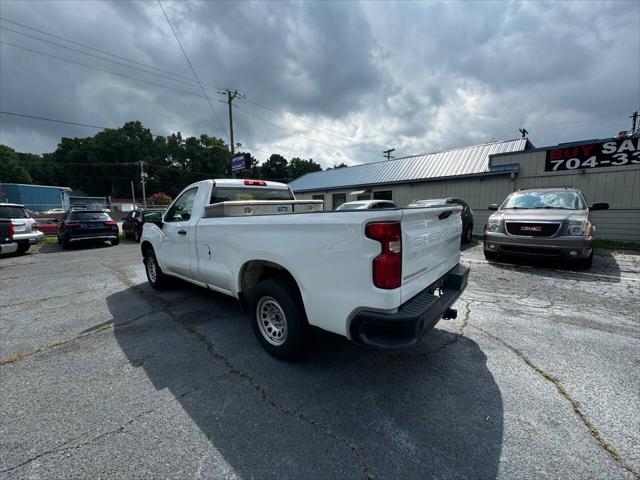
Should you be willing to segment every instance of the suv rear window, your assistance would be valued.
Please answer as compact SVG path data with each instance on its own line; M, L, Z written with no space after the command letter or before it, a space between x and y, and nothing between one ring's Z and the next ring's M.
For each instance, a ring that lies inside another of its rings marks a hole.
M70 214L69 219L79 221L105 221L110 220L109 215L103 212L75 212Z
M30 218L24 207L10 206L0 206L0 218Z

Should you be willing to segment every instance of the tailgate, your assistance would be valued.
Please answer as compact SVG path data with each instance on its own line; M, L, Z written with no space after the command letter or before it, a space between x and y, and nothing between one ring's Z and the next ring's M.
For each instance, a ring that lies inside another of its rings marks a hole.
M459 263L460 257L460 245L462 225L461 218L462 207L455 205L440 207L411 208L402 210L402 270L401 303L406 302L437 280Z

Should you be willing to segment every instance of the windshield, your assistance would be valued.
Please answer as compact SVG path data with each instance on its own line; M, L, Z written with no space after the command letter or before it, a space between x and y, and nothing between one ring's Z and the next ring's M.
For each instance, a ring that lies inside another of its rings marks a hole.
M105 221L110 220L109 215L103 212L75 212L70 215L69 219L79 221Z
M13 206L0 206L0 218L30 218L26 211L23 207Z
M445 206L446 204L446 200L442 199L437 199L433 200L419 200L412 202L412 206L426 207L441 206Z
M215 188L212 194L211 203L215 203L227 201L265 200L292 200L294 199L289 189L262 188L246 188L239 187L241 188Z
M509 196L500 209L556 209L581 210L585 208L581 198L576 192L570 191L541 191L539 192L531 191L515 193Z
M350 210L361 209L366 208L367 204L366 203L348 202L339 206L336 210Z

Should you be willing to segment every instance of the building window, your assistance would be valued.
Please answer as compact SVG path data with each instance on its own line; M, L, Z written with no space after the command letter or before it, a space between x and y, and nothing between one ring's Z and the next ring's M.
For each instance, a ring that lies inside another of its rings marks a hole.
M332 196L333 204L333 208L334 210L344 203L346 202L346 193L342 193L340 194L333 194Z
M376 191L373 193L374 199L379 200L393 200L392 195L392 191L390 190L386 190L388 191Z

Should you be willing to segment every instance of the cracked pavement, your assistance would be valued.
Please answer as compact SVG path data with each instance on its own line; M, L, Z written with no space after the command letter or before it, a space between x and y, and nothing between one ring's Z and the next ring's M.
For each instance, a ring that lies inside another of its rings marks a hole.
M599 478L640 479L640 379L637 373L640 365L640 256L604 251L596 257L592 271L582 272L553 265L486 263L478 246L463 251L463 262L472 266L469 286L457 304L458 320L440 322L417 348L384 353L359 347L331 334L317 332L306 356L297 363L282 363L270 357L258 346L248 320L233 299L183 284L165 292L152 291L146 282L137 244L122 241L121 246L63 251L50 244L25 256L0 258L0 478L358 478Z

